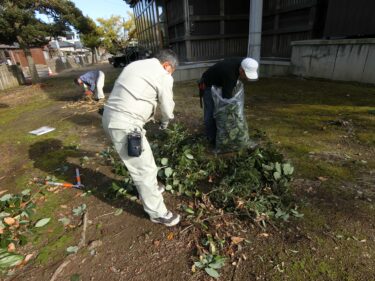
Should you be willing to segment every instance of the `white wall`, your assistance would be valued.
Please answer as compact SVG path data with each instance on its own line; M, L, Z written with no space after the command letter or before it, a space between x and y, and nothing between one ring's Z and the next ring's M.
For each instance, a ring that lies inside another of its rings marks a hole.
M375 39L346 39L344 40L309 40L292 42L291 70L294 75L305 77L311 77L345 81L354 81L375 84Z

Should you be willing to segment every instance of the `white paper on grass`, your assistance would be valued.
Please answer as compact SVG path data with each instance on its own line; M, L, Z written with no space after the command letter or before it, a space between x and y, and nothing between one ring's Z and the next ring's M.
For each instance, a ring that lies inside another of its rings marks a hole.
M47 126L42 126L44 127L41 127L35 130L29 132L30 134L37 135L37 136L45 134L55 130L55 128Z

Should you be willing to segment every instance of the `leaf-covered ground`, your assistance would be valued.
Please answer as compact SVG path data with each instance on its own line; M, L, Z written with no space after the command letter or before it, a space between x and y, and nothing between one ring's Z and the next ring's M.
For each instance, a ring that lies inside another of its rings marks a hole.
M170 229L151 223L144 214L140 205L129 198L115 198L104 196L120 178L114 174L112 168L101 152L106 150L109 144L101 128L97 105L80 101L80 93L71 80L84 69L53 78L38 86L20 87L0 93L0 162L0 190L17 195L27 188L35 197L36 211L31 217L32 225L50 217L48 223L39 228L31 227L26 246L16 246L16 252L25 256L33 254L29 261L2 278L10 280L48 280L62 263L72 258L59 275L57 280L210 280L209 276L202 270L191 271L197 255L189 223ZM375 87L357 84L283 78L270 78L246 85L246 114L251 135L257 135L265 142L270 141L295 167L292 194L305 217L287 222L274 222L266 227L228 215L222 221L231 227L232 243L226 255L232 257L221 270L220 280L374 280L375 232L374 188L375 184ZM175 84L176 118L193 134L198 135L203 131L202 116L195 82ZM80 169L83 184L97 192L91 194L72 189L51 188L39 190L43 187L33 179L49 177L54 180L75 182L75 167ZM100 65L106 74L105 93L109 93L119 71L107 65ZM164 196L169 207L174 210L187 203L184 199L168 193ZM45 125L56 127L55 131L42 136L32 136L27 132ZM82 239L82 212L87 212L86 246L81 249L76 248ZM152 125L149 134L153 133Z

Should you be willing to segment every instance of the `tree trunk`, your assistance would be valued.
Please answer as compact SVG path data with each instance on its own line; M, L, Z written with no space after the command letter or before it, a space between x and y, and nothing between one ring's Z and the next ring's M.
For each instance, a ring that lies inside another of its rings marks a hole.
M31 52L29 48L24 48L23 50L25 54L29 67L30 74L31 76L32 83L35 84L40 82L40 78L38 74L36 66L32 57Z

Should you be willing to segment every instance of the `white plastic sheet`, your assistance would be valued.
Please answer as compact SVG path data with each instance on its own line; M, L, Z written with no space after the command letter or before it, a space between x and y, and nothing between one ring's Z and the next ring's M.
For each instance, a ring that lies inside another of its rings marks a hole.
M215 106L214 113L214 117L216 121L217 130L216 139L216 149L219 153L237 151L249 147L250 143L248 131L248 127L244 113L244 87L242 82L237 81L237 85L233 91L234 95L231 99L226 99L222 97L222 89L219 87L212 86L211 91Z

